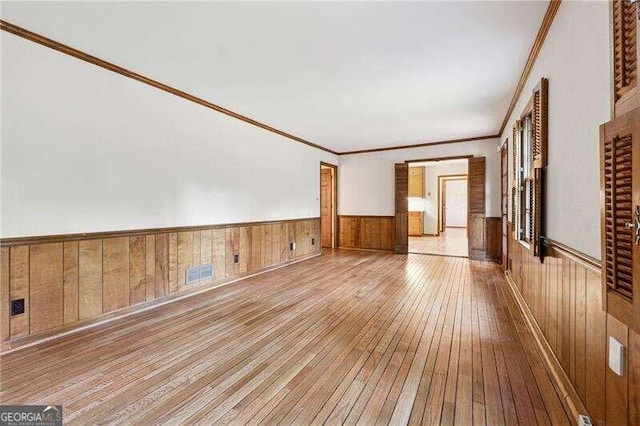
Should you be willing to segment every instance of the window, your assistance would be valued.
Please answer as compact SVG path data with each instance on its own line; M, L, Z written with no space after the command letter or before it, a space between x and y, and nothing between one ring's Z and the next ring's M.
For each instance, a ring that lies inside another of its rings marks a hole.
M542 245L541 240L543 224L543 186L544 170L546 166L547 126L548 81L543 78L534 90L532 97L519 120L515 122L513 144L513 180L512 197L514 233L514 238L522 243L536 255L542 258Z
M531 185L532 180L531 175L531 133L532 129L531 124L531 113L520 120L519 138L521 145L519 163L519 194L523 207L520 213L520 220L519 239L527 243L531 240L532 207L531 196L532 196Z

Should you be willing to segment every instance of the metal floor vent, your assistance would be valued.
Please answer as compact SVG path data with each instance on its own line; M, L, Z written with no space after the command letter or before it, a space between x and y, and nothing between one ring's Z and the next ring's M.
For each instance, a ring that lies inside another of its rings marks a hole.
M192 284L202 279L211 278L213 277L213 264L208 264L192 267L187 269L186 272L185 284Z

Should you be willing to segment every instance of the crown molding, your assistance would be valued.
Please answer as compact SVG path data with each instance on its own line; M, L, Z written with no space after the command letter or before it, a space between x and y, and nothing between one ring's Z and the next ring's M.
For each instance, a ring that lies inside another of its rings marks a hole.
M525 84L531 72L544 43L547 35L559 8L562 0L550 0L544 17L533 44L526 63L521 75L502 123L498 135L502 135L509 119L522 92Z
M489 135L466 138L453 139L407 145L395 146L391 146L378 148L366 149L342 152L338 153L338 155L349 155L367 153L414 148L457 143L475 141L490 139L499 138L499 133L494 135Z
M16 25L0 19L0 29L20 37L100 67L124 76L208 108L239 120L295 141L321 150L333 154L338 154L335 151L273 127L235 112L198 97L137 73L84 52L38 34Z
M283 131L220 106L201 98L152 79L89 54L38 34L0 19L0 29L28 40L132 79L234 118L295 141L332 154L341 156L394 150L407 149L499 138L503 132L533 67L562 0L550 0L548 7L524 68L521 75L504 118L498 134L445 140L413 144L338 152Z

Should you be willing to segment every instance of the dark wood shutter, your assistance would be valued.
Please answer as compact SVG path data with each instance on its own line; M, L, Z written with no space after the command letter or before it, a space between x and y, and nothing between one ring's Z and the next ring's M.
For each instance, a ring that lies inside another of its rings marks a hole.
M531 203L532 214L530 216L530 227L531 231L530 238L530 244L533 254L542 260L543 249L541 238L542 234L543 216L543 184L544 169L540 168L537 168L532 170L533 176L530 181Z
M533 91L532 120L532 166L534 169L539 168L547 167L547 146L548 124L548 80L544 77Z
M469 259L480 259L484 260L486 256L485 231L485 193L486 163L484 157L474 158L468 159L468 197L469 203L468 208L469 212L468 225L468 237Z
M613 89L615 117L628 112L640 105L640 98L637 87L638 73L638 59L637 55L638 35L637 29L638 25L637 3L633 3L629 0L613 0L612 5L612 36L614 56L613 63L614 85Z
M636 36L637 18L637 3L632 3L628 0L617 0L613 2L613 27L614 35L613 39L614 45L614 70L615 92L615 99L618 100L627 92L635 87L637 80L637 63L636 59L637 51L637 40Z
M517 239L516 227L518 210L517 207L517 184L518 180L517 169L517 122L513 129L512 148L512 173L511 204L511 212L512 228L514 239Z
M601 185L602 207L602 275L604 290L606 294L606 310L615 317L640 332L640 231L638 222L640 221L640 108L601 126Z
M408 164L404 163L395 163L395 237L394 252L398 254L404 254L408 253L408 168Z

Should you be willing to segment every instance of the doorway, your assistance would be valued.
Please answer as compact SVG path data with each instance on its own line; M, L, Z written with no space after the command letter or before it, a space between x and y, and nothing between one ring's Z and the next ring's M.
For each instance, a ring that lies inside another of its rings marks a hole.
M467 177L468 167L468 157L461 158L425 160L409 162L407 175L408 179L408 253L464 257L468 257L468 181ZM410 182L419 178L421 182Z
M320 211L321 233L321 244L323 248L337 248L338 244L337 237L338 233L337 202L337 193L338 189L337 185L338 167L327 163L321 162L320 167Z
M453 175L449 176L438 176L439 200L439 222L438 233L445 232L447 228L464 228L466 234L468 208L467 175Z

